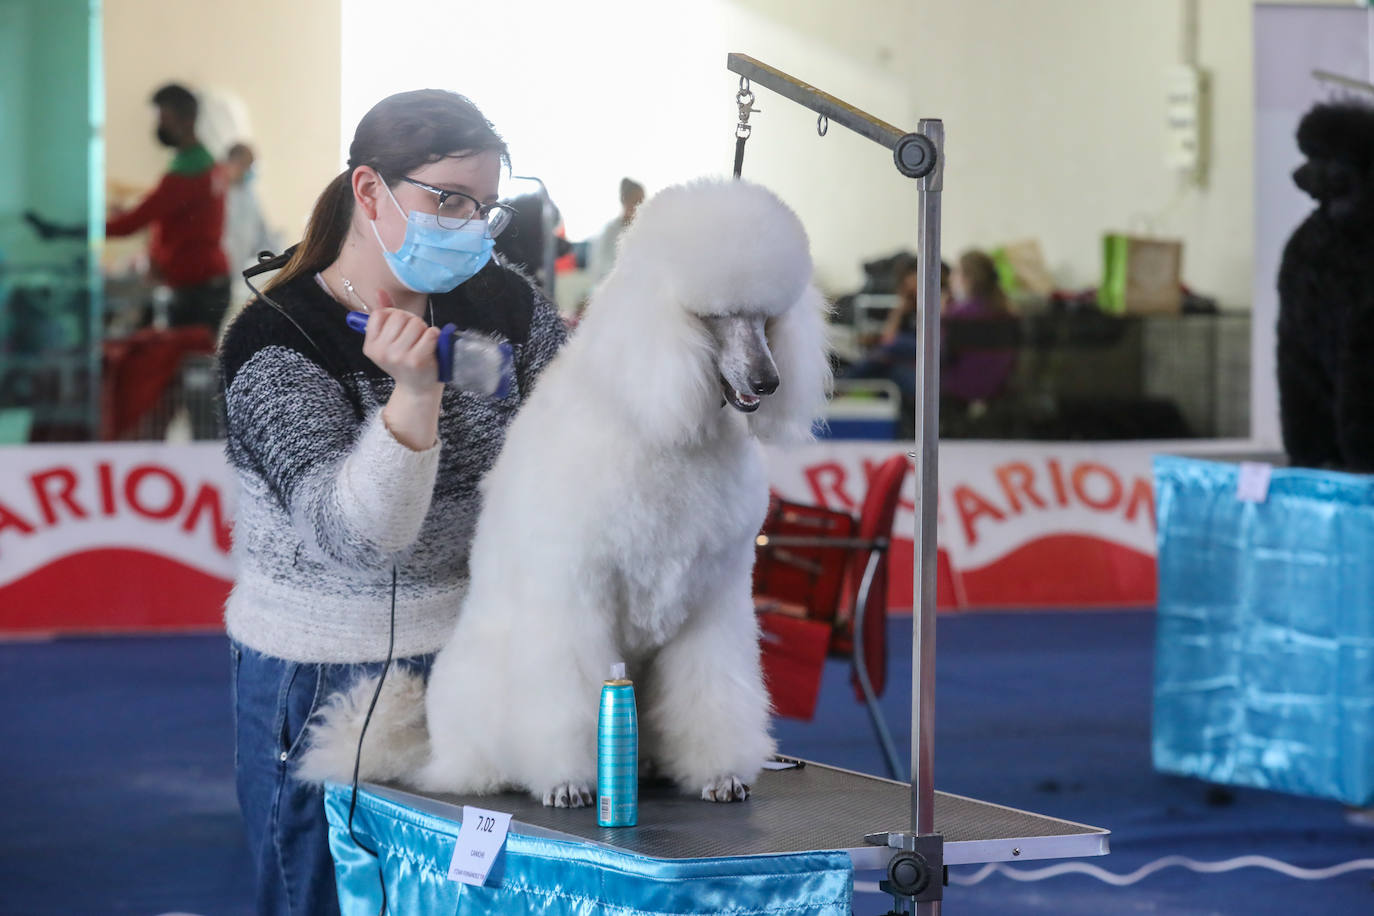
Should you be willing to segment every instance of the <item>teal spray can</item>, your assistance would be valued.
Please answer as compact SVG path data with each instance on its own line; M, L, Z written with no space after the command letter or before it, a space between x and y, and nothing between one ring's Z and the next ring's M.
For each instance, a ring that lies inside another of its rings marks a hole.
M608 827L635 826L638 814L638 729L633 683L625 677L625 663L617 663L612 666L611 677L602 684L598 726L598 825Z

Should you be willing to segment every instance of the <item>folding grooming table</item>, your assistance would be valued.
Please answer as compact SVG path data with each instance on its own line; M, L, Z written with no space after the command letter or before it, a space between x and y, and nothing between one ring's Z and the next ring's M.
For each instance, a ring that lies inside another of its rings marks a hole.
M869 844L863 838L878 825L900 830L909 801L910 785L802 760L797 768L762 773L748 802L727 804L705 803L666 785L642 788L638 826L625 828L598 827L595 807L572 809L549 808L522 792L490 796L419 795L386 786L368 785L366 789L381 798L460 823L464 804L513 814L511 830L526 835L586 843L656 859L693 859L772 855L832 849L849 855L855 869L886 869L891 850ZM1109 831L942 792L935 792L935 826L944 838L944 865L1103 855L1107 853Z

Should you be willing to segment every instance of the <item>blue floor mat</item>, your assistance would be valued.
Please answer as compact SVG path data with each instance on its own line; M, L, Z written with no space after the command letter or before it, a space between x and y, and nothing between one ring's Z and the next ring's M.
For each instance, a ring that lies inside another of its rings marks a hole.
M173 911L230 916L252 913L248 855L240 835L233 785L227 644L221 636L169 636L0 644L0 806L0 914L155 914ZM1251 790L1219 790L1196 781L1156 774L1149 761L1150 694L1154 617L1148 613L1017 613L942 616L938 635L936 782L944 790L1112 829L1112 855L1081 861L1120 876L1171 854L1212 862L1259 854L1311 869L1374 856L1374 829L1352 826L1339 804ZM1309 882L1255 867L1208 875L1169 867L1122 888L1076 873L1024 883L996 873L972 886L950 886L945 911L957 915L1173 913L1177 914L1374 913L1374 870L1360 870L1326 880ZM776 729L783 751L849 768L882 774L883 760L842 665L834 662L826 671L815 721L778 720ZM892 672L884 709L903 749L909 743L910 620L892 620ZM878 875L861 872L854 911L862 916L886 912L888 898L863 891ZM1012 867L1025 873L1058 863L1026 861ZM951 869L956 881L976 868Z
M1153 771L1149 746L1155 615L1148 612L1084 613L1014 613L941 616L938 627L935 780L941 790L1111 829L1111 855L1077 861L1123 876L1171 854L1213 863L1256 854L1314 870L1357 859L1374 860L1374 830L1348 824L1341 804L1247 789L1226 789ZM971 887L946 888L946 912L963 916L1006 914L1115 914L1151 912L1175 914L1374 913L1374 868L1368 867L1326 880L1309 882L1253 866L1219 874L1200 874L1173 866L1123 888L1077 873L1020 883L998 872ZM853 699L845 666L831 662L814 722L779 721L776 733L787 752L878 774L886 770L862 706ZM911 621L893 621L889 689L881 704L901 750L909 754ZM855 913L880 914L891 899L877 894L856 894ZM1007 866L1022 874L1058 864L1047 860ZM967 866L951 869L953 879L979 871ZM860 874L859 882L877 882L878 874Z

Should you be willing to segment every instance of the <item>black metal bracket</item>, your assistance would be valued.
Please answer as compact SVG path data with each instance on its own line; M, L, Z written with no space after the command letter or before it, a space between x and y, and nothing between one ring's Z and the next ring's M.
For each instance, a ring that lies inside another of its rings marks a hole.
M946 875L943 857L943 836L939 834L914 835L902 832L868 834L864 839L871 844L891 847L897 851L889 861L886 878L880 881L879 887L893 897L895 902L916 904L942 901Z
M938 154L935 145L929 137L919 133L909 133L902 136L893 147L894 163L901 174L913 178L923 178L935 169Z

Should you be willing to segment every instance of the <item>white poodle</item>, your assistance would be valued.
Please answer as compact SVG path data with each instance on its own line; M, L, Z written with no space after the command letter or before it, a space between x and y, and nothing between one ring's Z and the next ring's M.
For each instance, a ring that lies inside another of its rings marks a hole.
M453 634L433 666L420 719L415 679L394 671L368 728L362 778L402 781L430 791L468 794L520 787L552 806L581 806L594 800L599 693L614 661L626 661L640 709L640 754L687 791L718 802L742 799L773 748L751 594L754 540L764 518L769 491L759 441L805 441L825 403L830 377L823 327L826 304L813 286L807 239L797 216L771 192L749 182L704 180L666 189L641 207L622 239L615 268L596 291L579 329L545 372L509 430L504 449L483 484L484 504L472 546L470 585ZM358 731L376 680L361 683L331 704L300 772L304 778L350 779Z

